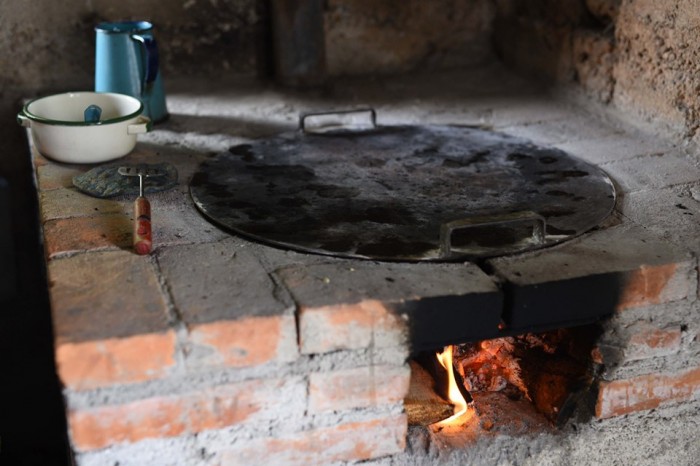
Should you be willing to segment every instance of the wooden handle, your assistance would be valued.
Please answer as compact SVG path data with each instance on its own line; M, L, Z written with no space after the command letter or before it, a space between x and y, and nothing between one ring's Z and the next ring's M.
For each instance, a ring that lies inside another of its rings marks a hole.
M134 204L134 220L133 243L136 253L142 255L149 254L151 250L152 244L151 215L150 202L144 197L138 197Z

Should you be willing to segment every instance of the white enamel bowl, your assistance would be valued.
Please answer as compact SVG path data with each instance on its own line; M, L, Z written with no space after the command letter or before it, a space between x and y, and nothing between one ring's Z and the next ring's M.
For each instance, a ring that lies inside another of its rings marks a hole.
M152 128L150 119L142 115L143 105L138 99L123 94L87 92L70 92L39 98L28 102L17 116L19 124L30 129L34 146L42 155L57 161L69 163L97 163L120 158L132 151L136 143L136 135L147 132ZM86 121L86 108L97 105L101 110L101 115L98 121Z

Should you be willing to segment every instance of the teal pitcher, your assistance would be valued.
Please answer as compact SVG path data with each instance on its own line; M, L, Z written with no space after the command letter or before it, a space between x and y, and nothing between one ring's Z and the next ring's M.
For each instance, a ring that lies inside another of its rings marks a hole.
M144 114L156 123L167 119L168 115L159 64L158 49L153 33L153 25L146 21L125 21L121 22L104 22L95 26L96 38L95 92L111 92L129 95L140 99L144 106Z

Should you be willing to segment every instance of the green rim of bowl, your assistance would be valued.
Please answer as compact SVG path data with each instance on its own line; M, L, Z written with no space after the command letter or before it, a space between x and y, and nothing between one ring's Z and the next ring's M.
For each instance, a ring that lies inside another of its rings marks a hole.
M79 91L75 92L71 92L55 94L34 99L28 102L23 106L22 113L31 120L41 123L60 126L100 126L127 121L136 117L142 114L144 107L142 102L135 98L124 94L110 93L84 92ZM115 118L108 119L95 122L56 120L42 117L29 112L28 107L33 103L39 100L66 94L88 94L86 93L105 95L115 95L121 97L128 97L139 101L139 108L133 113Z

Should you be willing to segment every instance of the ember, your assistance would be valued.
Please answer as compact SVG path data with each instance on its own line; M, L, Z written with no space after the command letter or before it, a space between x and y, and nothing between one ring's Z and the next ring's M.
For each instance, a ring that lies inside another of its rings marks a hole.
M591 326L572 329L562 329L540 334L528 334L467 343L447 347L436 355L444 374L432 375L437 379L436 392L449 400L453 407L452 416L431 425L439 430L446 426L464 426L473 416L481 431L508 431L512 433L522 433L534 430L550 429L553 425L560 424L570 416L578 401L587 391L592 379L587 355L595 338L595 328ZM440 393L440 384L448 386ZM411 400L407 399L406 406L411 407Z

